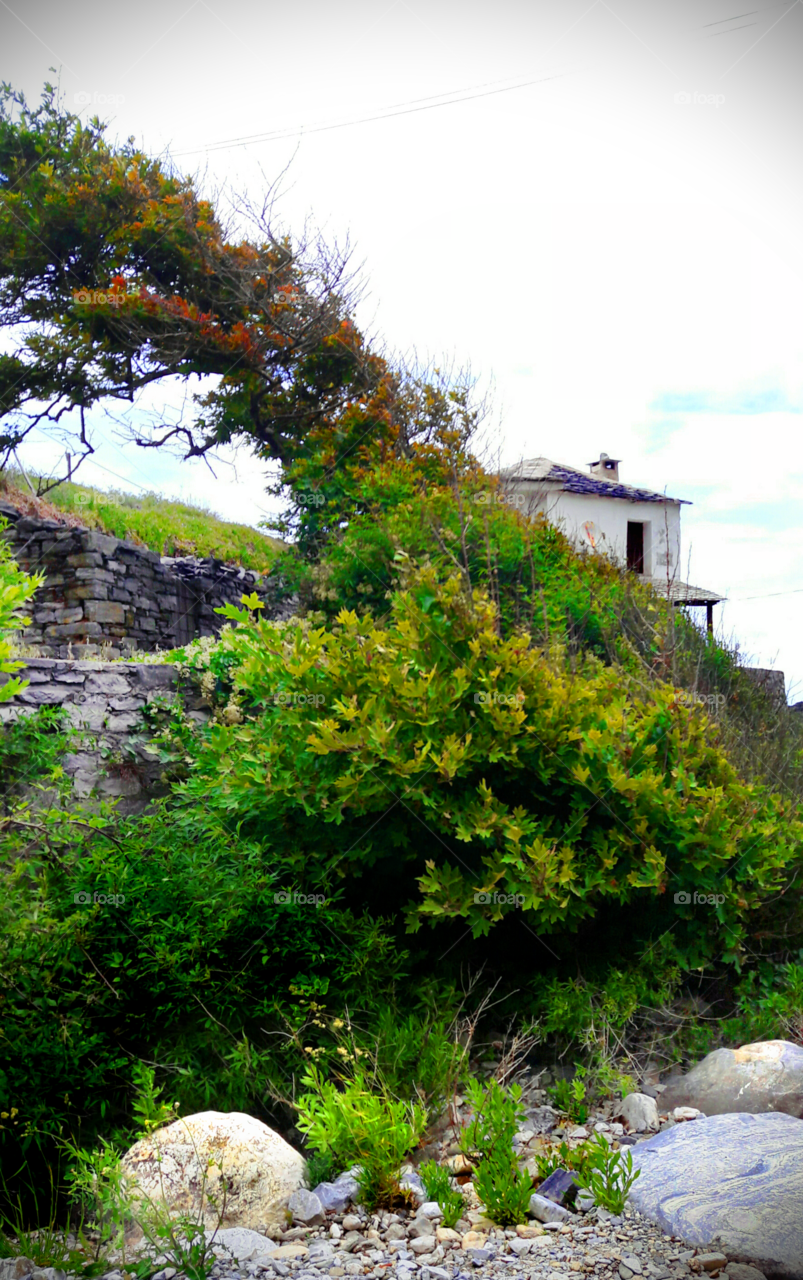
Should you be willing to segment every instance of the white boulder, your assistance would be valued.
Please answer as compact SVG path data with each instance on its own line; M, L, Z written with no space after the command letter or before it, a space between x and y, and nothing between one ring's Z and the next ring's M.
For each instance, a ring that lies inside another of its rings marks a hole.
M134 1184L134 1197L167 1206L172 1215L187 1214L210 1229L244 1227L261 1233L287 1225L287 1206L290 1195L304 1184L305 1159L266 1124L243 1113L207 1111L178 1120L134 1144L124 1157L124 1168Z

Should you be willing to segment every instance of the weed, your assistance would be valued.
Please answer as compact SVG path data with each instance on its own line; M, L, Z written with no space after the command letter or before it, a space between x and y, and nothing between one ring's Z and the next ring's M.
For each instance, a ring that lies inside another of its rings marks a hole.
M586 1087L584 1081L578 1072L572 1082L562 1079L557 1081L548 1091L559 1110L565 1114L577 1124L581 1124L587 1119L588 1109L586 1105Z
M399 1184L399 1170L405 1156L416 1144L424 1131L427 1115L423 1107L394 1099L380 1081L371 1089L361 1069L355 1070L353 1077L337 1084L324 1080L317 1068L311 1065L303 1081L308 1090L298 1101L298 1128L306 1136L314 1150L330 1157L342 1170L359 1163L360 1200L369 1211L380 1206L388 1206L403 1197Z
M467 1092L474 1116L461 1135L461 1145L465 1153L479 1157L479 1164L474 1177L474 1185L489 1218L502 1226L511 1226L525 1219L532 1189L532 1180L526 1172L519 1169L513 1150L512 1141L524 1116L521 1100L521 1089L517 1084L505 1089L494 1079L484 1088L476 1079L469 1079Z
M418 1171L426 1191L428 1200L437 1202L443 1215L443 1227L453 1228L462 1216L465 1208L465 1201L461 1192L453 1186L449 1170L432 1160L421 1165Z
M632 1154L629 1149L625 1153L612 1147L600 1132L586 1147L588 1162L587 1168L578 1172L578 1184L593 1194L596 1205L618 1215L624 1211L629 1191L642 1171L633 1168Z

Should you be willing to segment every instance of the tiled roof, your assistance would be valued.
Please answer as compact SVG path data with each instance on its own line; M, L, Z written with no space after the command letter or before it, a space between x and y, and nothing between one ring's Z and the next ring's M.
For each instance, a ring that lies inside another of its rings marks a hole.
M651 579L651 585L661 594L678 603L697 604L717 603L726 599L721 594L673 579L668 584L665 576L663 580L659 577Z
M523 461L500 472L503 478L509 480L541 481L559 485L562 491L623 499L633 502L687 502L687 500L675 499L665 494L624 484L586 473L562 464L555 463L543 456Z

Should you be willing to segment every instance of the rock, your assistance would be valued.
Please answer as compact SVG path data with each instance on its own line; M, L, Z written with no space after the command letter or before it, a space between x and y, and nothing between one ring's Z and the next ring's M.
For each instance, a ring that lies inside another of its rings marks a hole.
M35 1269L36 1264L28 1258L23 1255L15 1258L0 1260L0 1280L22 1280L22 1277L30 1274Z
M308 1258L310 1265L318 1267L327 1267L335 1260L335 1250L333 1245L326 1240L317 1239L310 1242Z
M433 1220L440 1219L443 1215L440 1205L434 1201L428 1201L419 1206L416 1216L422 1216L428 1219Z
M659 1128L659 1117L656 1103L654 1099L644 1094L632 1093L627 1095L619 1106L617 1114L624 1122L628 1129L638 1132Z
M432 1235L436 1225L429 1219L421 1215L417 1214L415 1218L410 1222L406 1233L413 1239L420 1237Z
M669 1084L661 1099L663 1109L668 1111L679 1106L697 1107L708 1116L738 1112L756 1115L771 1112L782 1112L803 1119L803 1047L786 1041L776 1040L747 1045L735 1050L720 1049L708 1055L684 1077Z
M517 1224L515 1228L516 1233L520 1238L531 1239L542 1236L544 1229L539 1225L528 1223L523 1224Z
M638 1257L630 1253L622 1253L621 1257L621 1261L633 1274L641 1276L642 1272L642 1267L641 1262Z
M720 1270L727 1265L728 1259L721 1253L708 1253L704 1254L698 1254L695 1259L696 1264L707 1272L711 1272Z
M482 1249L486 1243L487 1237L482 1233L474 1231L469 1231L463 1235L461 1242L461 1247L467 1251L471 1250Z
M412 1239L410 1247L413 1253L420 1255L434 1252L437 1247L437 1241L434 1235L423 1235Z
M423 1204L427 1199L426 1191L420 1178L416 1173L410 1172L401 1177L399 1184L402 1190L408 1190L412 1192L414 1197L419 1204Z
M509 1242L510 1251L516 1256L522 1256L530 1251L532 1246L532 1241L528 1239L520 1237Z
M461 1239L460 1233L452 1228L446 1228L439 1226L436 1229L436 1238L439 1244L452 1243L459 1243Z
M753 1115L738 1114L718 1115L670 1128L632 1149L633 1163L642 1172L629 1194L632 1206L668 1233L701 1250L717 1249L739 1261L750 1261L773 1276L803 1280L803 1136L803 1123L784 1113Z
M670 1118L677 1123L687 1122L695 1120L701 1117L703 1113L696 1108L692 1107L678 1106L673 1109L670 1114Z
M567 1170L557 1169L544 1180L537 1189L539 1195L560 1205L571 1204L577 1196L578 1186L575 1175Z
M405 1227L400 1223L391 1223L386 1232L386 1239L389 1241L406 1239L407 1233Z
M280 1244L272 1258L285 1261L305 1258L308 1254L308 1250L306 1246L299 1243Z
M318 1196L313 1192L302 1187L293 1192L289 1198L287 1208L292 1215L293 1221L308 1226L315 1226L324 1224L325 1216L323 1206Z
M561 1206L535 1192L530 1199L528 1212L533 1217L544 1223L556 1223L574 1220L574 1215Z
M494 1258L494 1254L492 1250L485 1248L471 1250L471 1258L475 1266L479 1267L486 1263L491 1262Z
M358 1230L350 1230L342 1239L339 1246L342 1251L347 1252L359 1251L359 1247L363 1247L367 1246L367 1242Z
M471 1173L474 1167L470 1159L461 1152L452 1156L445 1161L445 1165L454 1173L460 1175L467 1175Z
M351 1170L340 1175L334 1182L324 1182L316 1186L313 1190L320 1200L325 1212L342 1212L349 1203L356 1202L359 1192L358 1181Z
M219 1256L230 1256L241 1263L258 1259L268 1260L277 1253L278 1246L275 1241L254 1230L240 1227L220 1229L216 1234L214 1241L214 1252Z
M360 1217L354 1214L348 1214L344 1216L342 1223L343 1228L345 1232L359 1231L362 1225L362 1221Z
M748 1264L729 1262L727 1269L729 1280L766 1280L764 1274L756 1268Z
M582 1125L576 1125L568 1130L567 1137L571 1139L583 1140L589 1138L589 1132L586 1126Z
M244 1227L255 1230L285 1227L288 1197L302 1186L305 1170L304 1158L263 1122L241 1113L207 1111L178 1120L134 1144L123 1158L124 1169L148 1199L166 1204L172 1213L189 1213L202 1219L207 1228ZM228 1185L222 1222L211 1201L223 1199L222 1176Z

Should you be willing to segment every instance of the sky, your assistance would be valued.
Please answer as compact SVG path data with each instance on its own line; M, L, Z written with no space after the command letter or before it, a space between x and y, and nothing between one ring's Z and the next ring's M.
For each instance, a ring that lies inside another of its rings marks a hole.
M330 241L350 241L366 287L357 320L395 351L469 367L492 395L491 442L503 464L539 454L581 468L602 451L621 459L621 479L691 500L682 517L683 558L689 582L726 594L716 625L754 664L784 670L790 700L803 699L803 367L801 363L803 0L497 0L492 4L430 0L298 0L293 5L240 0L143 0L136 5L94 0L0 0L0 75L35 100L54 66L69 108L109 119L112 136L128 137L200 177L206 190L242 191L256 201L282 173L278 217L292 230L310 217ZM207 504L226 517L256 523L276 508L264 494L264 477L245 454L211 472L125 443L101 416L93 422L97 454L80 475L92 484L156 490ZM32 466L55 462L52 446L40 441L23 455Z

